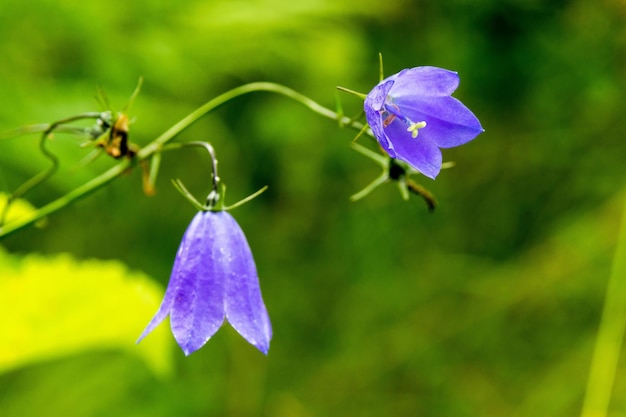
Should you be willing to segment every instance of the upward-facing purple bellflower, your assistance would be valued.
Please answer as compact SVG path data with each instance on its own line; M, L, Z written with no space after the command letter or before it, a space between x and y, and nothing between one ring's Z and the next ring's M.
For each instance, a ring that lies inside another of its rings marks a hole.
M161 306L140 337L138 343L149 333L169 314L171 327L174 337L187 356L202 347L216 332L226 319L240 335L264 354L268 353L272 331L270 321L261 294L257 272L251 251L243 232L233 217L226 211L204 211L196 214L184 235L176 257L168 286Z
M435 179L441 169L442 159L440 148L448 148L458 146L468 142L484 131L479 121L472 112L459 101L451 96L458 86L459 78L456 72L434 67L424 67L406 69L383 80L366 95L364 108L368 124L380 144L390 157L404 161L428 177Z

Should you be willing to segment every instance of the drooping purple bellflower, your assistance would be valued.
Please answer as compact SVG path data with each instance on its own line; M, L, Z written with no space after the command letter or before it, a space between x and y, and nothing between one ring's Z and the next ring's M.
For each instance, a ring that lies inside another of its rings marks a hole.
M440 68L424 66L404 70L383 80L366 95L364 106L367 121L373 133L382 147L390 157L402 160L428 177L435 179L441 169L442 159L440 148L448 148L458 146L468 142L484 131L479 121L473 113L458 100L451 95L459 85L458 73Z
M202 211L196 214L184 235L176 257L168 286L161 306L138 340L138 343L169 315L173 335L185 354L189 355L203 346L227 320L238 333L264 354L268 353L272 330L268 314L262 298L256 267L251 251L243 232L233 217L227 211Z

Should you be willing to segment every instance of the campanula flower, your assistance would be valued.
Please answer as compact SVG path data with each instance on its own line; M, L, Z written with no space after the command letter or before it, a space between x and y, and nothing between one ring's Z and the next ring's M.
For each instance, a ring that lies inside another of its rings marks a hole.
M458 86L459 78L456 72L434 67L424 67L406 69L383 80L366 95L364 108L368 124L380 144L390 157L402 160L428 177L435 179L441 169L442 159L440 148L448 148L461 145L473 139L484 130L475 115L457 99L451 96Z
M257 272L252 254L243 232L233 217L227 211L200 211L193 219L185 233L176 256L169 283L161 306L140 337L138 342L154 329L168 314L174 338L187 356L203 346L216 332L226 319L238 333L264 354L268 353L272 331L270 321L261 294Z

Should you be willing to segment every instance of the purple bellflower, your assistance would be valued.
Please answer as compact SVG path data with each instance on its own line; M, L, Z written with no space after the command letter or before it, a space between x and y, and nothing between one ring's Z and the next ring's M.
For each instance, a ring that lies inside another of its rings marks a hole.
M202 211L196 214L184 235L175 259L169 283L161 306L138 340L138 343L169 315L172 333L185 355L189 355L203 346L217 331L226 319L239 334L264 354L268 353L272 330L269 318L261 294L257 272L252 254L243 232L233 217L226 211Z
M434 179L438 174L442 165L442 155L440 149L458 146L468 142L484 131L479 121L471 111L451 95L459 85L459 78L456 72L434 67L423 66L404 70L383 80L366 95L364 108L368 124L380 144L390 157L402 160L426 176Z

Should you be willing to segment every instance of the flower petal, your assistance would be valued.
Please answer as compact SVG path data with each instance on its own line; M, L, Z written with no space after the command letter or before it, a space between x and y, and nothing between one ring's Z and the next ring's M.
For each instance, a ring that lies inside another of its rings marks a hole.
M433 179L437 176L440 171L442 163L442 157L441 152L436 144L422 135L421 130L418 138L413 138L411 132L407 131L406 126L401 120L396 120L386 128L387 135L392 142L397 154L397 158L406 162L426 176Z
M173 304L174 298L174 292L169 289L172 287L172 282L171 280L169 284L161 304L158 310L153 317L135 343L138 343L156 328L165 318L170 312Z
M394 84L394 80L386 80L377 85L366 97L364 104L364 109L367 121L375 137L386 152L392 157L396 156L393 145L387 136L384 130L383 116L381 110L387 97L387 94Z
M181 282L182 275L179 272L183 263L179 260L189 252L189 245L192 240L187 237L195 233L201 222L201 217L196 215L188 227L184 235L176 255L175 261L171 276L161 304L158 310L138 339L136 343L138 343L159 325L171 311L175 300L181 287L185 287L185 283Z
M199 212L194 218L184 236L174 264L170 280L176 283L174 287L175 296L171 312L171 326L173 335L186 355L190 354L204 345L215 333L220 327L224 320L224 287L225 273L221 263L221 247L223 243L224 225L212 212Z
M225 262L224 266L228 272L226 279L226 289L225 306L226 318L233 328L251 344L265 354L268 353L272 332L270 320L262 298L257 272L252 253L243 232L233 217L227 212L216 213L223 217L223 221L228 230L227 242L223 247L223 258Z
M384 104L388 94L394 84L394 80L390 78L385 80L384 80L374 87L366 96L364 106L367 110L368 107L376 111L381 110Z
M484 131L478 119L467 107L454 97L419 97L415 98L405 98L397 102L404 115L415 121L426 121L427 126L419 132L420 136L427 138L442 148L448 148L461 145L470 141Z
M395 99L408 96L411 97L417 96L428 97L434 97L449 96L455 91L459 84L459 75L455 72L440 68L427 66L423 66L404 70L392 77L395 81L394 86L388 91L388 95Z

